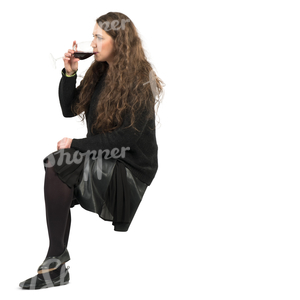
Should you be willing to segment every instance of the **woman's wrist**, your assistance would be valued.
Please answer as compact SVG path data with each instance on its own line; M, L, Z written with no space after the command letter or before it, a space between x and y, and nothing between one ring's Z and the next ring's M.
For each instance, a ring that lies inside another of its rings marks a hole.
M66 71L65 74L67 77L71 77L75 75L77 71L76 71L72 73L70 73Z

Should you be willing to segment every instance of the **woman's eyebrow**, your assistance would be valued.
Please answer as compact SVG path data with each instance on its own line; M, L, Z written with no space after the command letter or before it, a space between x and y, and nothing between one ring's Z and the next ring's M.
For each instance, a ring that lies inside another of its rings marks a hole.
M102 35L100 34L94 34L93 32L93 37L94 35L102 37Z

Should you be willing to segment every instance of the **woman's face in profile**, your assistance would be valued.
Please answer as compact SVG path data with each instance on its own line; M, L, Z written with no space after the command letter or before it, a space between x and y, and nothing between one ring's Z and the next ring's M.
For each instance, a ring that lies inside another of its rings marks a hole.
M109 65L113 60L113 54L114 41L105 31L101 29L97 22L94 27L93 34L94 39L93 39L91 44L94 49L94 52L98 52L95 55L95 60L104 62L105 60Z

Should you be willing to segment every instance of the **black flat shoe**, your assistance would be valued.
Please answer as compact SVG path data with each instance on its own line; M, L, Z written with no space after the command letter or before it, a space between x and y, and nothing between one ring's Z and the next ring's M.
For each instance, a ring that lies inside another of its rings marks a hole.
M58 277L51 279L49 275L45 274L44 274L43 278L38 277L38 275L37 275L22 282L18 285L23 289L32 289L32 290L45 288L59 286L68 284L69 280L70 280L70 276L68 271L69 267L67 267Z
M57 256L47 257L44 261L39 267L37 271L39 275L40 274L41 274L52 271L56 269L61 265L66 262L70 260L70 257L67 249L65 249L65 251L59 256Z

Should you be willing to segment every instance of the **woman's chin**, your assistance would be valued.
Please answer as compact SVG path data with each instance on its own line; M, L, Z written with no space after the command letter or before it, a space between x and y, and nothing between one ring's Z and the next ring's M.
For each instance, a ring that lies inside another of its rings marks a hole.
M94 55L96 61L102 61L102 58L98 56L100 56L100 55L98 52L96 55L95 53L95 57Z

